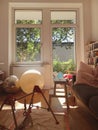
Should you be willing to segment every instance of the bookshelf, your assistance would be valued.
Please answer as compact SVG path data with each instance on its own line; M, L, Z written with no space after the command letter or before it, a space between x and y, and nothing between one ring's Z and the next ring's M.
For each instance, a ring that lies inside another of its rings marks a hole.
M98 65L98 41L94 41L96 42L91 42L88 46L88 64L94 66Z

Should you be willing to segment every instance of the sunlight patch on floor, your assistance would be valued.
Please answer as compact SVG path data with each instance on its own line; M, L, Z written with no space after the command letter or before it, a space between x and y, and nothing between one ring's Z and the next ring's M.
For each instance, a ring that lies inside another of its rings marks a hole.
M24 109L25 105L24 107L24 103L21 103L17 101L15 103L15 109ZM11 105L4 104L4 107L3 105L2 110L10 110L11 109ZM34 108L41 107L41 102L37 102L39 103L32 104L32 110ZM29 106L29 104L26 104L27 109Z

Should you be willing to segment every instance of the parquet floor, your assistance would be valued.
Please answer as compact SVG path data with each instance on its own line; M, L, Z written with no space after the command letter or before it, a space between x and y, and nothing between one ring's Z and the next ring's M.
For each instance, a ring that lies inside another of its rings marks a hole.
M98 130L98 120L97 120L91 115L89 113L83 106L73 106L75 107L70 106L70 109L68 113L67 114L66 116L66 109L65 112L65 124L66 122L69 123L69 127L68 130ZM40 94L38 93L39 94L35 94L34 98L34 102L35 104L38 103L42 105L40 106L46 107L46 104L44 100ZM4 100L7 95L8 94L0 93L0 105L1 105L3 100ZM47 100L49 100L49 92L48 90L44 90L43 92ZM18 98L24 95L24 93L20 91L19 93L15 94L14 93L14 97ZM24 105L22 104L24 101L25 100L20 100L18 104L17 102L17 107L20 104ZM31 102L30 101L30 95L27 99L27 103ZM55 105L56 106L56 102L57 104L58 106L58 103L54 100L54 102L53 102ZM8 105L4 107L7 109L10 107ZM2 120L1 118L0 120ZM20 106L21 108L21 105ZM10 119L10 116L9 117Z

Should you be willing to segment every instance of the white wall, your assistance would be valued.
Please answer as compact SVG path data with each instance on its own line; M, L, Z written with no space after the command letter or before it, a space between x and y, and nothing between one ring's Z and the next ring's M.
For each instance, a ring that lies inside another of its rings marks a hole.
M4 63L5 64L0 64L0 67L1 69L6 71L7 74L8 70L8 12L7 14L8 10L8 2L6 2L6 3L2 0L0 2L0 63Z
M91 11L92 9L91 15L92 29L92 40L95 40L93 41L98 40L98 0L92 0L91 3Z

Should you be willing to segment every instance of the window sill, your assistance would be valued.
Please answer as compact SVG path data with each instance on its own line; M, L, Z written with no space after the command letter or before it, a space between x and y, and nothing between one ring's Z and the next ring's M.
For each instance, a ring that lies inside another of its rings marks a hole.
M17 64L11 64L11 67L27 67L38 66L51 65L47 62L41 62L43 63L39 62L41 63L34 63L30 64L32 63L28 64L21 64L15 63Z

